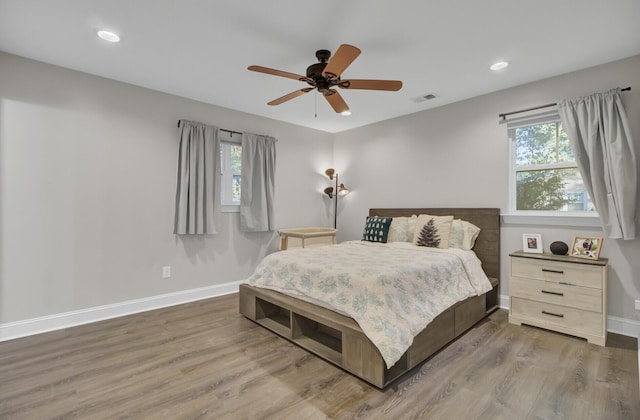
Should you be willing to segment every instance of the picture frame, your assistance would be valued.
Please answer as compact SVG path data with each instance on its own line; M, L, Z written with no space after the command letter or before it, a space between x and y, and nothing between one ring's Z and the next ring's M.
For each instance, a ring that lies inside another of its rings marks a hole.
M523 252L530 253L543 253L542 238L540 234L523 234Z
M573 257L583 258L593 260L598 260L603 243L603 237L581 236L574 236L570 250L569 255Z

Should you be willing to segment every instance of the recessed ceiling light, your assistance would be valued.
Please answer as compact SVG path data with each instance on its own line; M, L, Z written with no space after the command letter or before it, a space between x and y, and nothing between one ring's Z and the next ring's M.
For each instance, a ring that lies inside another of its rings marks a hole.
M492 64L490 67L491 70L495 71L503 69L509 66L509 63L505 61L502 61Z
M96 33L100 38L106 41L116 43L120 41L120 37L116 34L112 32L104 30L100 30Z
M349 116L351 115L351 111L347 110L342 112L341 111L341 115L345 116Z

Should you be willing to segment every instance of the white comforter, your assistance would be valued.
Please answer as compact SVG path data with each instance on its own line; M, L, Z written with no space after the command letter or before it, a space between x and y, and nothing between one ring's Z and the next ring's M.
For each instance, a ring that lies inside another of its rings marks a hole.
M388 368L393 366L411 345L415 336L421 331L438 315L454 304L471 296L483 294L493 288L482 269L480 261L473 252L454 248L442 249L415 246L409 243L395 242L384 244L361 241L350 241L338 245L278 252L265 257L247 283L257 287L272 289L297 298L315 303L347 315L355 320L374 345L378 348Z

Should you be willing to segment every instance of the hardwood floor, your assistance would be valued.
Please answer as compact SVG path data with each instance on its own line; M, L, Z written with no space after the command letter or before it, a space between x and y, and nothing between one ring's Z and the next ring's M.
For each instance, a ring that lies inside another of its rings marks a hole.
M637 343L635 339L609 333L608 347L600 347L579 339L539 329L508 324L506 311L499 310L423 364L414 369L382 392L238 315L238 298L235 294L0 343L0 419L92 418L131 418L170 419L192 418L275 419L371 418L489 419L640 419Z

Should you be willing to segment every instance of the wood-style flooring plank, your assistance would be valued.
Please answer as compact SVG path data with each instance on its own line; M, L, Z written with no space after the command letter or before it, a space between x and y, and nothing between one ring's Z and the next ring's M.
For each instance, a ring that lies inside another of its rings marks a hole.
M144 419L328 419L575 419L640 419L637 341L631 338L610 334L607 347L599 347L580 339L536 328L508 324L506 311L499 310L384 390L375 388L239 315L237 295L229 295L0 343L0 419L33 419L62 418L97 419L127 418Z

